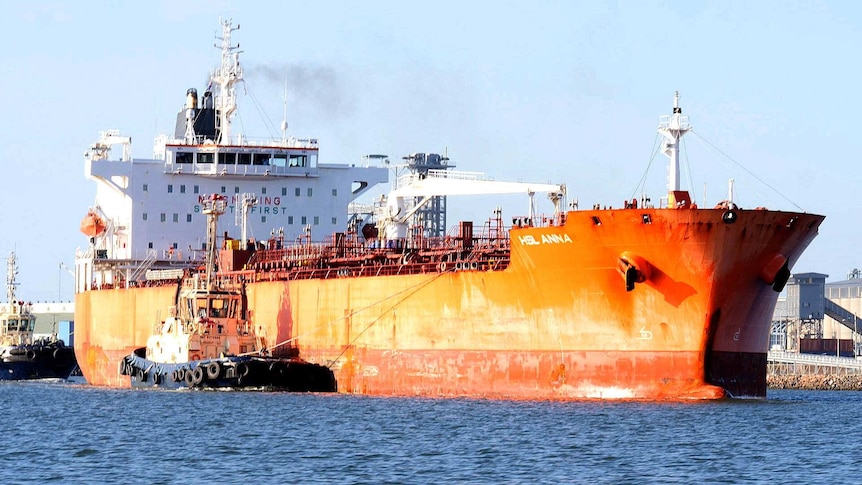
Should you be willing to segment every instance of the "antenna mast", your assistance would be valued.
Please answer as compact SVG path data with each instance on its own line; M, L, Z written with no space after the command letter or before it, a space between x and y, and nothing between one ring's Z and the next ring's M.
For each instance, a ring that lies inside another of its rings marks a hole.
M13 250L7 260L7 296L9 304L14 304L16 300L16 289L17 283L15 282L15 278L18 272L15 253Z
M211 290L213 286L213 275L216 269L217 223L218 217L225 213L226 198L219 194L213 194L207 198L204 204L202 212L207 216L207 242L206 265L206 286L207 290Z
M235 85L242 80L242 69L239 62L239 44L231 46L231 33L239 29L239 25L234 28L231 20L222 20L222 37L215 36L221 41L221 45L216 44L215 47L222 48L221 63L218 69L211 73L211 83L218 87L218 95L215 101L218 114L217 120L219 135L218 144L228 143L231 139L231 130L230 119L237 108Z

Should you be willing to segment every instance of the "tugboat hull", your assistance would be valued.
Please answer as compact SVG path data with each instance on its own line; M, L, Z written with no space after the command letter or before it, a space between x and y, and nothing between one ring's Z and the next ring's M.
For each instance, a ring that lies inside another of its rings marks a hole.
M0 381L13 380L46 379L67 379L77 367L74 349L68 346L57 344L44 346L43 345L22 345L0 348Z
M145 349L141 349L121 360L119 374L130 378L132 388L193 389L233 389L242 390L252 388L293 392L337 392L337 385L334 374L329 368L294 358L287 358L236 356L202 360L182 363L156 363L137 354L144 354Z

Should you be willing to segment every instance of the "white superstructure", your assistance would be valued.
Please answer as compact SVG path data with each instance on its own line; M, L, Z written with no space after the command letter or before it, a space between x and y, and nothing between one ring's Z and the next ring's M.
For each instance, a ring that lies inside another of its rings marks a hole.
M210 75L210 81L199 104L196 89L188 89L173 137L163 136L156 139L153 159L132 159L131 138L120 135L118 130L105 131L85 154L85 176L96 183L96 199L90 213L105 227L92 230L89 249L79 252L77 290L82 291L94 284L110 284L112 276L98 273L99 262L124 261L129 279L136 272L202 257L206 244L206 217L202 212L203 200L211 194L222 194L227 200L227 216L242 212L245 194L252 194L258 203L250 207L246 218L228 217L230 221L244 219L249 240L264 240L282 227L286 241L310 233L320 238L347 228L349 203L376 184L388 182L388 170L384 167L320 163L317 139L286 137L258 143L231 131L231 118L237 109L235 85L243 79L237 46L231 45L231 33L235 30L230 21L222 21L221 64ZM226 225L221 230L238 240L243 228ZM120 158L112 158L112 147L122 146Z

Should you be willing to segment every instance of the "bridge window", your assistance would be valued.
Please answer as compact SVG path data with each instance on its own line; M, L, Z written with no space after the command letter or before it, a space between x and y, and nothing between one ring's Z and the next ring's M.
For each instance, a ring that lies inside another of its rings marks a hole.
M175 163L180 164L189 164L193 163L194 154L190 152L177 152L175 155Z
M215 158L214 153L199 153L198 156L198 163L201 164L211 164L213 163Z
M250 165L251 163L251 154L249 153L239 153L238 156L238 162L236 162L240 165Z
M303 167L307 166L307 155L290 155L289 164L290 167Z
M196 315L198 317L203 318L207 317L208 313L207 308L207 302L206 298L196 298L196 310L197 308Z
M270 160L271 154L254 154L253 159L253 165L261 166L270 165Z
M270 163L274 166L279 167L287 167L287 154L275 154L272 158Z
M220 299L213 299L211 302L210 314L211 318L227 318L227 307L224 300Z
M236 153L224 153L220 155L221 161L222 164L233 165L237 164L236 163L237 155Z

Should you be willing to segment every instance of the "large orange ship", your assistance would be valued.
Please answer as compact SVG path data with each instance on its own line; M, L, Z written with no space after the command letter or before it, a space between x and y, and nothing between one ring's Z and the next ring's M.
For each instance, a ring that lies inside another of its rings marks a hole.
M181 276L196 271L204 226L196 194L231 193L240 234L222 236L218 277L244 286L249 319L271 354L295 355L333 369L339 392L381 395L459 396L537 399L598 398L673 399L766 396L766 359L772 311L793 264L816 235L823 216L803 213L739 208L729 199L712 208L699 208L678 184L678 141L691 128L675 97L673 113L660 119L659 128L670 163L668 195L655 207L645 197L615 209L565 209L565 186L491 181L480 174L431 169L401 177L371 218L364 221L329 199L304 206L298 201L321 192L353 198L382 179L383 168L317 164L317 141L299 140L254 144L229 138L230 114L234 111L232 82L242 76L230 40L231 24L223 23L222 62L199 109L192 92L178 118L176 139L164 142L162 155L154 160L107 160L111 144L129 144L118 132L108 132L87 157L88 175L98 183L97 202L85 220L91 245L78 253L75 334L77 360L89 384L129 388L129 377L117 372L121 359L143 345L174 300ZM465 220L443 235L432 235L416 216L434 198L464 193L548 193L554 212L505 218L499 212L479 225ZM317 241L312 237L318 220L335 224L340 218L347 228ZM270 235L255 242L247 235L249 225L254 233ZM278 197L296 199L282 211ZM247 195L253 185L263 193ZM249 164L239 163L249 153Z

